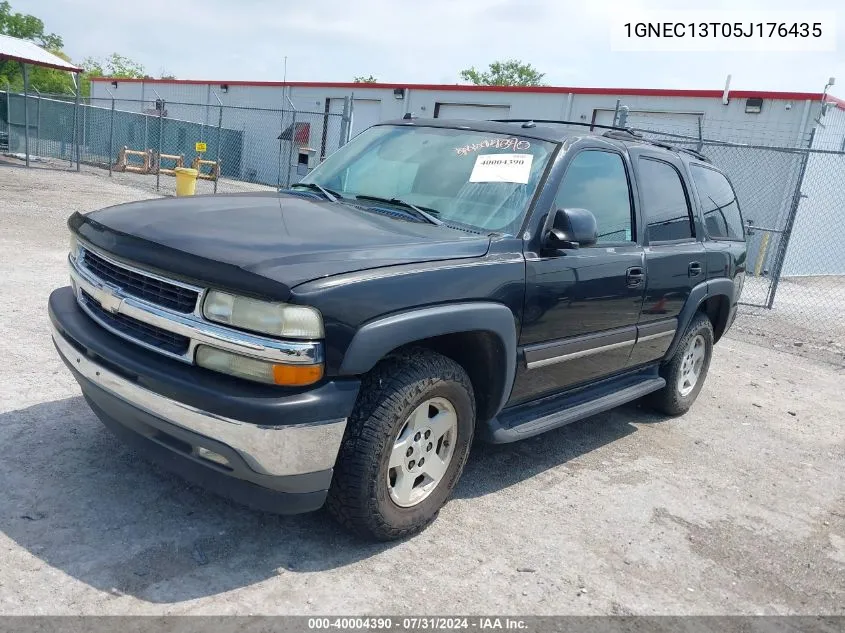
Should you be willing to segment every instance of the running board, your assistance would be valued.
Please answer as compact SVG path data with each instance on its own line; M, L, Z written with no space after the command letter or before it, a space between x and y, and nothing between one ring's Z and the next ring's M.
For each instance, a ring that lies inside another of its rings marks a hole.
M663 388L667 382L661 377L650 377L624 388L590 400L578 402L566 407L566 401L572 399L563 399L560 403L561 408L523 421L515 420L513 424L506 426L497 418L491 420L487 427L486 439L493 443L508 443L528 438L614 408ZM507 416L506 411L498 417Z

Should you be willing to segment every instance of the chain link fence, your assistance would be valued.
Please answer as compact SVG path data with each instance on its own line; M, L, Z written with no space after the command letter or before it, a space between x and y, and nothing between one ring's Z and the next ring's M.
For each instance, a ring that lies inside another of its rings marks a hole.
M26 150L26 133L28 120L30 162L35 165L104 172L129 184L167 194L175 193L174 168L191 166L200 172L196 193L243 191L283 188L299 180L323 158L347 142L350 128L348 118L340 113L168 102L158 99L144 101L136 100L86 98L77 105L73 96L24 94L0 91L0 150L21 158Z
M835 109L804 131L785 125L743 125L738 121L691 120L676 121L646 116L635 117L627 123L647 139L701 152L732 179L748 229L747 275L742 294L740 312L731 335L845 366L845 111Z

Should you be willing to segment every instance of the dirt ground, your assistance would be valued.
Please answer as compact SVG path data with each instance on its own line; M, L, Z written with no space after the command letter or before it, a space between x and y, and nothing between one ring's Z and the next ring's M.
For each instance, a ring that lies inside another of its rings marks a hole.
M476 445L455 495L429 530L405 542L378 545L360 542L335 526L323 512L287 518L253 512L218 498L151 467L115 440L95 418L50 344L46 313L47 295L66 282L67 215L153 194L97 175L0 166L0 290L7 303L0 324L0 614L485 614L845 614L845 368L728 337L717 346L709 378L695 407L683 417L668 420L633 404L521 443L502 446Z

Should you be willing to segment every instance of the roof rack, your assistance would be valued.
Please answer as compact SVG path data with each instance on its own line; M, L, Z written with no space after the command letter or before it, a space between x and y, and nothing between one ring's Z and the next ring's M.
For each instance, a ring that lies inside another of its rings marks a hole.
M574 121L547 119L522 119L508 118L506 119L491 119L492 122L513 123L521 123L525 127L535 127L535 124L543 124L550 123L555 124L570 125L593 128L622 131L635 135L637 134L632 128L624 127L611 126L593 123L588 123L580 121Z
M514 123L521 123L524 128L534 127L538 124L550 123L555 124L570 125L607 130L601 136L617 140L642 142L672 151L687 153L705 162L712 162L709 158L698 151L683 147L674 146L664 142L645 138L642 134L630 127L622 127L574 121L547 119L521 119L510 118L506 119L492 119L491 122Z
M614 130L609 130L603 133L604 137L620 140L635 140L642 141L643 139L642 135L632 130L627 129L621 130L612 129Z
M688 148L680 147L674 147L675 150L689 154L695 157L704 162L711 163L711 159L699 151Z

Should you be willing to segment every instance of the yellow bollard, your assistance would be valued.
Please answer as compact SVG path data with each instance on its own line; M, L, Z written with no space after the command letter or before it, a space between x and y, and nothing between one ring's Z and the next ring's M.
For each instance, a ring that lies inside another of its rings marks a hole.
M195 194L196 183L198 174L198 170L191 168L178 167L174 169L176 182L176 196L190 196Z

